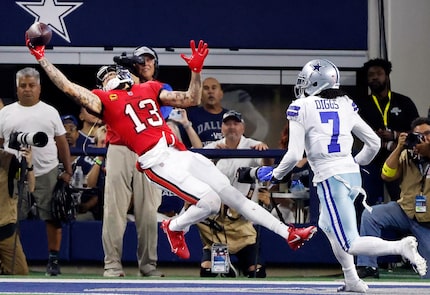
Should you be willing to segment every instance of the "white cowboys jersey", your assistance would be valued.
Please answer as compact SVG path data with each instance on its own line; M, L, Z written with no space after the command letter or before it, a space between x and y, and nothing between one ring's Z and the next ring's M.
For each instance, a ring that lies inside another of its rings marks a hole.
M287 155L291 149L303 153L303 147L310 165L315 175L313 181L316 183L324 180L336 174L360 172L358 164L365 165L369 163L378 152L380 145L380 139L374 132L362 119L357 113L358 109L355 103L349 97L344 96L333 99L326 99L316 96L310 96L301 98L294 101L289 107L287 111L287 117L290 121L290 140ZM352 134L353 133L364 142L363 148L360 152L354 159L351 153L354 140ZM289 157L284 157L277 169L279 174L280 169L287 173L292 164L294 168L295 163L286 163Z

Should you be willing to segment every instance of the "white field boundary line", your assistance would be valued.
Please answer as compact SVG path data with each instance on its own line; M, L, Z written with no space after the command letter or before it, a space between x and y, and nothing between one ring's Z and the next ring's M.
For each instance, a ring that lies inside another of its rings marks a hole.
M299 284L312 285L340 285L338 284L344 280L335 280L329 279L326 281L289 281L269 281L271 280L257 281L243 280L239 279L235 280L189 280L183 279L179 280L159 279L156 280L152 279L137 280L125 279L74 279L52 278L0 278L0 282L43 283L92 283L115 284L154 284L158 283L169 284L182 284L199 285L203 284L220 285L236 285L240 284L251 285L261 285L265 284L274 285L295 285ZM430 287L430 280L427 282L374 282L376 281L366 282L369 286L426 286Z

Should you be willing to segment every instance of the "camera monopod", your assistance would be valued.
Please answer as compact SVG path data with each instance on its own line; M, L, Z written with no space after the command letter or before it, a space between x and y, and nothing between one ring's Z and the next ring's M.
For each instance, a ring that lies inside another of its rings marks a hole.
M22 209L21 210L22 205L22 201L24 197L25 189L25 183L27 175L27 165L28 165L26 160L23 156L20 162L19 175L18 182L17 187L18 185L18 190L17 219L17 223L15 231L16 231L14 242L13 255L12 260L11 273L14 274L15 272L16 255L17 245L17 240L19 235L20 225L19 227L20 220L19 216Z

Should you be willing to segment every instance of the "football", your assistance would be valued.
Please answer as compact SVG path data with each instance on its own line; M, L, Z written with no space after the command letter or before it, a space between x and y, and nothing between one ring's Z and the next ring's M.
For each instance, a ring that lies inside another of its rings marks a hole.
M47 45L50 41L52 36L52 31L49 26L43 23L39 22L34 22L36 23L32 24L26 32L27 37L29 38L32 45L35 46Z

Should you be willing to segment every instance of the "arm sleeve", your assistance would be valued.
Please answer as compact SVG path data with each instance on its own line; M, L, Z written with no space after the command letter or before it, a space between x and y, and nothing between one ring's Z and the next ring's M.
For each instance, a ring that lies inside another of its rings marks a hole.
M283 157L279 165L275 168L273 172L273 176L277 179L281 179L289 172L294 168L298 161L302 159L303 157L305 146L305 131L304 126L296 121L290 120L289 131L290 139L295 139L289 141L287 153Z
M377 154L381 146L381 139L377 135L371 128L369 125L367 125L361 117L358 117L357 122L354 127L352 131L364 144L362 149L360 151L355 157L355 161L360 165L368 165L373 159Z

